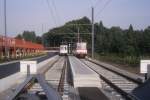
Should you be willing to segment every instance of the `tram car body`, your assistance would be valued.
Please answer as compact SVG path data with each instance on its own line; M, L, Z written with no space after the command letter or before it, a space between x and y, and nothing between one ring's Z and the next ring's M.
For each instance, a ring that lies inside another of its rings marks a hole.
M68 46L66 45L60 45L60 49L59 54L61 56L69 54L68 53Z
M85 58L85 57L87 54L87 43L85 42L79 42L76 44L75 55L79 58Z

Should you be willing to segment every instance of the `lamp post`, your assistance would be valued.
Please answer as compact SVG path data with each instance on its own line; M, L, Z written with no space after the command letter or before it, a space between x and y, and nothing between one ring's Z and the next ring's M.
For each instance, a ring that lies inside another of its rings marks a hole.
M6 53L8 52L7 47L7 13L6 15L7 8L6 10L7 6L6 2L7 4L6 0L4 0L4 24L5 30L4 28L5 38L5 57L6 59L8 54Z

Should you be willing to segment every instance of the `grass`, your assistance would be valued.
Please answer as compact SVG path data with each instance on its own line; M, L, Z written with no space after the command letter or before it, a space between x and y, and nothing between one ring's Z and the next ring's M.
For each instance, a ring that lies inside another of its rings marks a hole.
M150 58L150 57L146 57L142 56L141 57L129 56L124 56L126 57L115 55L117 54L108 54L106 55L102 54L104 55L100 54L95 54L95 59L108 63L115 66L115 67L119 67L118 68L126 70L132 73L140 74L140 60L142 59L146 59Z

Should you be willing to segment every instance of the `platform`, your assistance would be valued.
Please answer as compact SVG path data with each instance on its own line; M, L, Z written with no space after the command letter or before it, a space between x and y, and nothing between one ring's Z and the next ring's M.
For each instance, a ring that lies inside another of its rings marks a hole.
M7 98L8 94L7 93L11 94L12 93L12 89L15 89L17 86L18 85L23 82L26 78L26 75L24 73L18 72L14 74L0 80L0 98L6 98L4 100ZM57 59L59 56L55 56L53 57L48 59L41 62L37 65L38 69L38 71L39 73L41 69L42 70L43 67L46 66L50 65L53 61Z
M72 73L74 87L76 88L77 87L99 87L100 89L101 85L101 82L98 74L97 74L92 70L89 68L83 63L78 59L77 58L73 56L69 56L69 60Z

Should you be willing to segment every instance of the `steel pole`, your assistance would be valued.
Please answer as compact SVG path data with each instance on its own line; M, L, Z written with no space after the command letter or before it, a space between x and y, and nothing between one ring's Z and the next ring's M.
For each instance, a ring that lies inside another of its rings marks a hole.
M78 28L78 44L80 42L80 38L79 27Z
M92 6L92 58L94 58L94 8Z
M7 6L6 2L8 1L4 0L4 24L5 30L4 28L5 38L5 42L4 40L5 44L5 58L7 58L7 16L6 12L7 10Z

